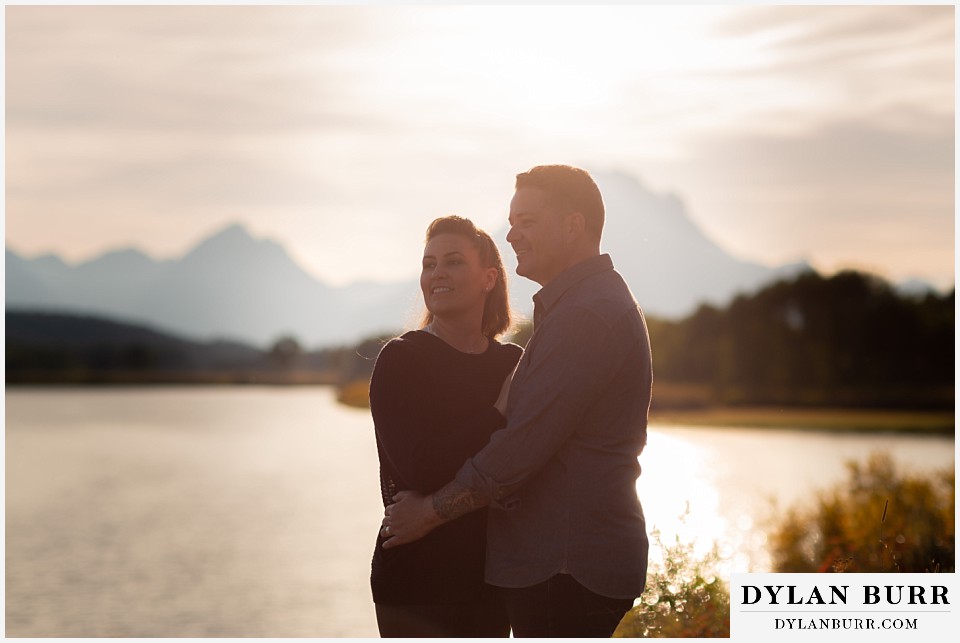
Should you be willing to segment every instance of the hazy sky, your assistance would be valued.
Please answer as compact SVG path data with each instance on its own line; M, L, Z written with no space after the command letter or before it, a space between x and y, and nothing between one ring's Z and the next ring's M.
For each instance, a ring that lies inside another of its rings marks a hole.
M6 16L6 245L29 256L51 251L76 262L117 246L137 246L158 259L180 255L205 236L235 221L282 243L307 270L329 282L406 277L417 272L424 228L436 216L458 212L496 231L504 224L515 173L544 162L570 162L594 171L620 170L632 174L656 192L679 194L700 228L738 257L774 264L805 258L824 271L850 267L871 269L892 278L922 277L947 286L954 278L954 15L953 6L689 7L330 7L79 7L7 6Z

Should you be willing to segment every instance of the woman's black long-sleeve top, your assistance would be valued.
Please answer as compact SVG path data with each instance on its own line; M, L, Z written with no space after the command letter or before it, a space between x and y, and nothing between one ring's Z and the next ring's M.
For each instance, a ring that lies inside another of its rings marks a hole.
M486 444L491 434L505 425L505 420L493 407L505 378L518 361L523 350L517 345L492 341L484 353L470 354L458 351L439 338L424 331L411 331L387 343L379 353L371 381L370 399L380 461L380 480L384 506L391 503L394 494L405 489L429 495L450 481L466 460ZM381 604L426 604L468 602L482 597L487 590L483 581L486 531L486 510L480 510L440 526L420 540L388 550L381 548L384 539L378 536L372 563L371 584L374 601Z

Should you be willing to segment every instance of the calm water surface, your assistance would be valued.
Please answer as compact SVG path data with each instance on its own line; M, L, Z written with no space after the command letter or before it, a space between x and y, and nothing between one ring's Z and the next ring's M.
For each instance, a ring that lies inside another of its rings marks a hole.
M327 388L173 388L14 389L6 394L6 635L13 637L257 636L364 637L378 635L368 587L369 561L382 510L377 481L377 459L368 412L341 407ZM954 465L954 442L951 438L812 434L795 431L652 427L638 488L650 526L659 528L666 543L678 536L703 548L718 540L731 570L765 570L762 523L775 506L786 506L843 477L846 459L863 460L872 450L888 450L905 469L922 470Z

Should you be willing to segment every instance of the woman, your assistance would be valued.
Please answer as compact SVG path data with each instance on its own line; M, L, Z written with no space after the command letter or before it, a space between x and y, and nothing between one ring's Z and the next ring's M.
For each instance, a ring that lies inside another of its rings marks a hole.
M494 405L522 352L519 346L495 340L511 325L506 280L500 255L492 239L467 219L453 216L435 219L427 229L420 284L427 311L421 327L387 343L378 356L371 382L370 403L376 430L382 495L385 508L399 490L413 490L426 494L441 488L505 421ZM510 633L506 614L494 589L483 582L485 549L486 511L479 511L439 527L419 541L388 550L381 547L385 537L379 534L373 558L371 580L380 633L384 637L506 637Z

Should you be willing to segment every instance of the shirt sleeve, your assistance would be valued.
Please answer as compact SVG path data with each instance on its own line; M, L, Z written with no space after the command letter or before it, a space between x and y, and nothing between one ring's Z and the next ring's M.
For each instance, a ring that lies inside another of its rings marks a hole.
M455 479L458 483L482 494L495 506L508 507L510 503L500 503L547 463L574 434L586 413L612 379L625 356L616 352L613 331L590 309L577 307L558 311L538 336L536 348L528 353L529 363L522 364L522 389L509 399L506 427L494 433L487 445L460 468Z
M387 459L396 476L395 482L403 488L423 493L431 493L447 482L457 467L486 444L491 433L505 425L505 418L491 406L466 419L453 430L436 430L427 411L435 401L430 398L430 375L425 362L412 351L395 342L386 344L377 359L370 384L370 405L382 457Z

